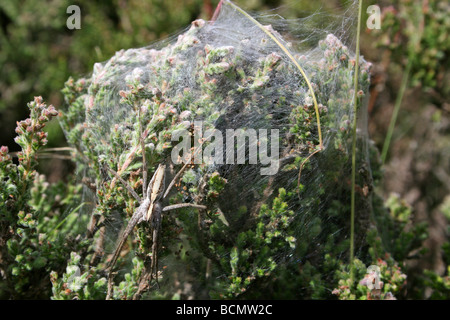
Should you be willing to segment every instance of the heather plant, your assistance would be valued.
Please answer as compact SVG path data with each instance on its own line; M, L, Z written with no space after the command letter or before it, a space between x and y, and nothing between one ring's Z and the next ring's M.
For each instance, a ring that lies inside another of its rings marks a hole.
M154 258L158 254L159 263L142 298L161 299L212 298L243 299L262 298L309 299L382 299L403 298L405 285L404 262L420 245L426 234L420 226L410 229L411 211L400 199L393 197L384 204L374 192L374 181L380 174L377 152L366 136L366 100L370 79L370 64L361 58L357 69L347 30L353 26L355 5L350 2L339 15L319 13L293 22L273 16L250 16L229 1L221 1L212 21L196 20L178 35L148 47L118 51L109 61L95 64L91 75L79 79L69 78L63 90L65 104L59 119L70 146L81 184L49 184L35 170L37 150L46 143L43 125L58 112L36 99L30 106L31 118L19 124L17 141L23 149L16 166L5 148L1 149L2 216L2 295L9 297L30 297L38 293L53 299L105 299L111 280L113 299L131 299L136 296ZM184 208L163 214L157 241L153 221L139 223L121 250L116 265L109 265L117 240L140 205L127 186L145 200L144 184L162 163L166 165L166 186L174 179L175 184L164 205L192 203L200 204L206 208ZM355 260L350 261L350 204L353 137L356 142ZM207 132L226 132L227 128L247 132L243 163L235 163L237 140L228 141L219 135L209 137ZM367 269L372 264L380 269L381 291L373 291ZM185 156L187 152L209 154L216 162L198 161ZM189 149L178 150L179 132L188 132ZM266 135L255 144L250 143L252 130L259 134L275 129L279 134ZM263 176L262 169L267 169L267 159L276 161L278 169ZM251 163L251 149L267 148ZM233 161L219 151L220 140L223 151L233 150ZM354 133L352 125L357 116L359 129ZM354 90L354 78L358 80L358 92ZM276 144L278 152L267 153ZM107 278L112 269L115 279ZM438 295L442 288L436 285Z
M397 75L402 74L401 82L396 91L393 113L382 150L382 161L385 162L388 158L389 147L396 132L404 132L410 124L423 119L423 115L431 110L434 115L428 125L433 136L429 137L414 130L403 136L398 145L416 135L415 140L418 145L427 146L430 140L435 141L438 146L436 153L431 153L433 146L429 149L419 148L414 154L412 162L415 168L410 168L413 172L425 162L432 162L430 171L446 172L448 160L448 125L443 115L447 113L448 87L449 74L447 69L449 53L448 33L450 24L449 13L450 8L448 4L440 1L394 1L388 6L382 6L381 29L370 31L377 40L375 44L386 59L387 88L395 84ZM430 260L430 256L438 256L447 270L449 260L445 258L445 249L448 243L448 233L436 230L431 222L432 233L442 233L443 243L435 248L428 248L428 253L424 253L424 248L418 249L420 243L424 237L425 225L419 224L415 227L409 223L408 230L416 229L413 233L398 234L395 240L391 238L394 247L399 247L400 241L417 248L408 258L406 245L402 254L397 248L392 251L397 261L410 261L414 258L421 259L426 265ZM419 178L410 182L414 187L423 190L420 199L432 197L433 201L427 201L427 206L421 209L415 204L417 212L412 214L422 215L425 213L432 220L443 213L444 199L449 190L440 178L437 184L428 178L423 181ZM433 274L433 280L427 279L427 285L421 280L423 272L410 273L409 267L404 270L409 276L408 287L408 295L412 297L425 298L424 287L428 287L427 292L434 292L433 281L445 283L446 271L440 274L435 271L424 271L428 274ZM401 104L416 95L418 96L417 103L414 107L403 105L410 111L401 113ZM435 298L448 296L443 286L430 296ZM392 224L383 236L385 241L388 233L395 233ZM423 170L417 169L423 176L427 175ZM393 156L399 157L397 149ZM400 203L399 198L393 202ZM412 208L406 210L411 213Z
M431 289L431 292L427 298L433 299L437 299L448 300L450 297L450 229L450 197L447 196L444 200L440 207L440 211L444 214L446 221L446 234L445 232L446 240L442 244L440 250L446 270L441 274L431 270L425 270L420 278L420 281L418 281L418 285Z
M181 6L178 0L152 1L138 1L134 0L123 3L110 2L106 5L97 1L82 0L71 3L65 0L52 0L45 3L29 0L20 1L6 0L0 2L0 116L2 120L0 144L9 146L10 151L17 151L13 141L15 121L28 117L26 104L38 92L47 102L57 106L61 105L63 99L60 89L70 75L81 75L87 73L95 62L107 60L118 49L142 45L165 37L186 25L195 18L208 14L206 10L202 11L203 0L184 0ZM68 5L77 5L81 11L81 29L70 30L65 24L70 16L67 12ZM50 146L60 146L65 140L56 120L47 124L50 140Z
M388 257L387 261L379 259L371 267L375 266L374 270L378 270L379 274L374 275L360 260L356 259L355 264L355 274L356 278L361 280L352 282L349 274L345 268L342 268L336 272L336 277L339 279L337 288L333 290L333 294L337 295L340 300L397 300L396 296L397 292L401 292L406 286L406 276L391 258Z
M375 218L380 229L379 233L385 247L388 248L391 254L396 261L406 262L410 257L411 253L419 250L423 250L422 245L428 236L427 225L425 222L419 223L412 223L413 219L413 215L412 208L407 204L396 194L392 194L385 202L388 211L388 215L380 215Z
M77 217L77 210L74 206L71 212L67 210L76 203L81 206L79 195L80 188L62 183L50 185L36 170L38 159L38 153L47 143L47 134L43 129L50 120L59 114L53 106L48 106L43 102L41 97L36 97L28 106L30 113L30 118L17 123L15 142L21 147L21 151L17 153L17 162L13 159L6 146L2 146L0 156L0 195L2 204L0 218L0 231L1 251L0 268L2 275L0 286L0 293L2 298L45 298L50 294L49 277L49 272L53 270L60 270L61 266L65 264L70 251L82 251L83 243L79 237L82 227Z
M355 115L353 107L353 78L356 62L350 49L335 35L326 29L312 36L307 49L292 38L288 43L279 32L283 20L276 19L265 26L229 2L222 2L213 21L196 20L185 32L174 38L150 47L120 51L106 63L96 64L91 77L67 82L64 90L66 106L61 122L69 143L74 146L79 170L95 190L96 204L93 215L99 227L97 242L103 244L93 253L101 262L91 267L92 256L78 262L84 266L78 276L81 282L76 295L90 284L83 277L94 283L104 283L102 272L85 275L94 268L106 270L108 256L115 244L108 237L119 232L117 226L131 217L139 205L117 177L122 177L136 191L142 190L142 162L145 157L150 177L159 163L167 163L169 175L173 177L180 168L180 164L168 162L176 144L173 138L178 130L191 130L194 149L200 145L203 150L218 147L206 136L196 145L198 131L237 129L279 130L279 169L272 175L261 175L262 164L250 164L250 154L245 155L245 163L228 162L214 151L215 163L194 163L177 182L178 191L171 195L169 204L193 202L207 206L207 210L185 209L164 216L162 223L162 246L158 253L162 267L156 276L160 289L150 293L149 297L184 297L176 283L189 283L195 279L195 287L185 295L235 298L258 296L258 287L264 283L275 288L280 287L281 274L293 271L303 264L309 265L316 278L324 269L322 262L324 251L343 258L348 249L348 210L350 182L346 177L351 167L350 159L351 123ZM119 258L119 270L112 298L120 299L133 297L143 269L153 255L151 226L145 223L137 228L130 249L132 253ZM358 140L357 249L364 246L365 230L370 219L371 185L367 138L362 125ZM370 64L361 59L359 77L360 114L364 114L364 96L368 89ZM292 297L325 296L325 289L319 293L298 291L295 286L290 290L271 289L273 295L286 294ZM60 290L69 276L67 272L63 276L54 274L55 297L62 297ZM226 141L222 150L233 148L236 144ZM262 142L274 145L273 137ZM322 285L327 287L328 270ZM330 20L330 30L338 21ZM196 121L202 123L202 128L196 128ZM117 172L115 177L107 167Z
M448 94L446 87L445 65L448 61L449 44L446 40L446 35L450 27L448 15L450 9L448 3L437 1L425 1L419 5L411 1L398 0L391 3L391 5L383 8L381 19L383 22L380 30L373 29L374 34L380 36L378 46L391 52L391 62L396 64L404 70L409 70L410 86L426 89L434 89L444 95Z
M450 29L450 21L449 17L450 7L448 3L440 1L424 1L420 3L399 0L383 8L381 30L373 30L374 36L378 37L377 46L382 49L389 52L390 68L396 72L401 71L402 78L389 128L384 143L382 153L382 161L386 160L391 140L405 92L409 88L417 88L435 97L432 99L439 102L447 100L449 95L448 74L446 67L449 62L449 52L450 48L447 36Z

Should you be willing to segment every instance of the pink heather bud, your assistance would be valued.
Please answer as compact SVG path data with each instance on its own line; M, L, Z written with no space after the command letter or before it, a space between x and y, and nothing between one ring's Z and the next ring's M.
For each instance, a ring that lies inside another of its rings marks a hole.
M53 116L59 116L59 111L55 109L52 105L50 109L50 114Z
M321 104L319 104L318 107L320 113L321 113L325 112L324 113L328 112L328 108L325 106Z
M152 94L159 98L160 96L161 98L161 91L157 88L152 88Z
M180 117L182 119L186 119L190 117L191 113L192 112L188 110L184 110L186 111L181 112Z
M41 96L37 96L39 97L34 97L34 101L38 104L40 105L40 103L41 105L43 100Z
M369 282L369 280L367 276L363 278L359 283L360 285L364 286L368 286Z
M198 19L194 21L191 24L196 28L200 28L204 26L205 25L205 21L202 19Z
M48 109L43 109L41 114L43 114L40 116L49 117L50 115L50 113Z
M0 149L0 153L4 155L7 154L8 154L9 150L7 146L1 146Z
M25 128L28 126L25 121L17 121L16 124L17 124L17 128L27 129Z
M386 293L384 300L397 300L394 295L390 292Z
M175 59L175 57L170 57L168 58L167 59L168 63L171 65L174 63Z

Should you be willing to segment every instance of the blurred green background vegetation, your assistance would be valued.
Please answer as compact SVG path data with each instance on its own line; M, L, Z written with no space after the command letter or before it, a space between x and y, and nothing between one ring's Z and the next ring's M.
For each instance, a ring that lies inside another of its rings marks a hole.
M377 146L382 149L396 103L400 106L383 172L384 178L378 187L386 199L393 192L398 193L413 210L415 223L426 221L429 225L428 253L425 259L413 263L418 272L425 268L444 274L446 263L442 257L442 244L448 240L447 222L443 208L450 193L450 110L449 61L450 5L447 1L395 0L391 1L364 1L363 22L367 19L366 7L372 4L378 5L382 11L381 30L368 30L363 23L361 54L373 63L371 95L369 102L369 133ZM58 108L62 103L61 90L69 76L77 78L90 72L95 62L105 61L120 49L145 46L157 40L165 38L188 25L197 18L210 19L219 0L115 0L111 1L89 0L68 1L64 0L33 1L1 0L0 5L0 145L7 145L10 151L20 150L14 142L16 122L28 117L27 102L32 101L34 96L42 96L46 102ZM253 11L265 10L283 5L285 0L240 0L235 2L246 10ZM78 5L81 10L81 30L70 30L65 26L68 15L65 11L69 5ZM49 147L65 146L63 133L54 119L49 126ZM311 7L300 6L291 12L292 17L298 17L310 12L318 5L323 7L339 5L342 1L311 1ZM53 159L48 173L50 181L60 181L69 163ZM403 84L406 93L398 99Z

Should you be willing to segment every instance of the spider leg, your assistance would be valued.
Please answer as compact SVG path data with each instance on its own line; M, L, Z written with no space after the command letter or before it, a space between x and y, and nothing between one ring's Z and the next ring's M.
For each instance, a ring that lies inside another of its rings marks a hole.
M140 203L142 202L141 198L139 196L124 179L115 171L108 166L106 166L107 169L114 174L115 177L121 181L121 182L126 188L131 195Z
M163 213L164 212L181 208L190 207L200 209L206 209L207 207L203 205L199 205L191 203L182 203L180 204L176 204L167 206L162 209Z
M194 157L194 154L200 151L201 149L201 144L195 151L191 153L189 159L175 176L167 188L162 198L165 199L166 197L169 193L175 183L183 173L191 162Z
M108 264L107 268L109 269L108 274L108 286L107 295L106 299L108 300L112 298L113 292L113 282L114 276L113 269L122 249L123 246L127 240L128 237L131 233L136 225L142 220L143 214L148 208L148 201L144 201L135 212L131 218L127 226L124 231L120 237L115 250L112 258Z
M143 136L142 128L141 111L139 107L139 110L139 134L139 138L141 146L142 157L143 165L142 164L143 172L143 194L145 197L147 185L147 169L145 148L145 144Z
M147 186L145 197L149 199L150 199L150 198L152 191L154 182L156 178L156 171L158 170L155 170L155 171Z
M153 273L157 285L159 286L158 281L158 258L159 240L159 236L161 228L162 216L162 210L160 202L155 203L154 211L152 216L152 220L153 236L151 264L150 273L153 277Z
M146 194L147 182L147 167L145 151L145 147L144 140L141 138L140 137L141 143L143 163L143 167L142 165L143 171L143 192L144 196Z
M172 180L166 190L163 196L163 199L165 199L168 194L175 183L183 173L187 167L187 165L191 162L187 162L179 171Z
M159 232L159 228L155 228L153 231L153 242L152 247L151 266L151 277L154 277L155 281L159 288L158 277L158 250L159 242L158 244L159 239L158 238Z

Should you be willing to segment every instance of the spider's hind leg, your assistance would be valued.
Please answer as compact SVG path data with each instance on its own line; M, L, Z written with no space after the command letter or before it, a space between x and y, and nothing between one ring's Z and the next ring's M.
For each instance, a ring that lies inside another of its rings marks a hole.
M155 205L151 223L153 231L152 240L153 241L152 248L151 268L150 271L153 277L154 276L156 283L158 283L158 254L160 241L159 237L160 237L162 218L162 207L159 201Z
M121 181L121 182L132 196L140 203L142 202L141 198L139 196L123 178L115 171L108 166L106 166L106 167L110 172L114 174L115 177Z
M174 177L170 183L165 191L163 197L161 198L165 199L171 190L173 186L174 186L176 182L184 172L189 164L191 163L189 162L188 162L183 165L183 166Z
M145 145L144 136L142 130L142 125L141 112L139 109L139 123L140 121L139 128L139 138L141 147L143 166L142 164L143 176L143 195L145 198L147 186L147 169L146 156Z

